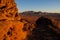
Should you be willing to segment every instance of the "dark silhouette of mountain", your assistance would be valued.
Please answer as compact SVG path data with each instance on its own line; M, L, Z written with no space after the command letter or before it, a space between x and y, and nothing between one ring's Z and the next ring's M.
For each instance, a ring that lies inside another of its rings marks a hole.
M32 35L28 36L28 40L60 40L60 34L58 33L54 30L48 27L50 26L57 29L57 28L52 22L50 19L44 17L40 17L36 22L36 29L35 27L32 31Z

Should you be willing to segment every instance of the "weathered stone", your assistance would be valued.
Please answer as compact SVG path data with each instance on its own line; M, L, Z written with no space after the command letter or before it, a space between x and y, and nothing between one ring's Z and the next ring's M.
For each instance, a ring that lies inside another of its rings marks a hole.
M24 40L26 38L27 32L26 30L25 32L22 30L24 26L24 23L22 22L20 22L20 16L19 16L17 7L15 2L13 1L15 0L0 0L0 40Z
M13 1L15 0L0 0L0 13L1 17L0 15L0 20L3 19L14 20L15 15L18 14L18 10L15 2ZM17 17L17 16L16 15L16 17Z

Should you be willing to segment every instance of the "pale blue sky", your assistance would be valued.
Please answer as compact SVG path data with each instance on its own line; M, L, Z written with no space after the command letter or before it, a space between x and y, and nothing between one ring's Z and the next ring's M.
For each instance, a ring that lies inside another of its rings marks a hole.
M28 11L40 11L53 12L60 12L60 0L15 0L17 4L19 11L19 12Z

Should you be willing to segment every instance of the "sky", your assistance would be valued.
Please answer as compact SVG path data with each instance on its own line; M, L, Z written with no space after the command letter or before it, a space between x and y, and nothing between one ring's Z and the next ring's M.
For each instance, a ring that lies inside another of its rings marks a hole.
M36 11L49 12L55 12L60 13L60 0L15 0L16 3L18 8L19 12L30 11Z

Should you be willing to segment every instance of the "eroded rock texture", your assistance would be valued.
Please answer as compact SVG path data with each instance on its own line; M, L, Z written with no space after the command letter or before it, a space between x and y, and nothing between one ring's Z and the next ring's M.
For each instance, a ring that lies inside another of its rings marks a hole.
M20 22L20 17L18 13L18 8L17 10L16 3L15 4L14 0L0 0L0 40L25 40L25 38L27 34L27 32L22 30L24 26L24 23L22 22Z
M14 1L15 0L0 0L0 21L2 19L13 20L15 19L13 18L18 16L18 10Z

